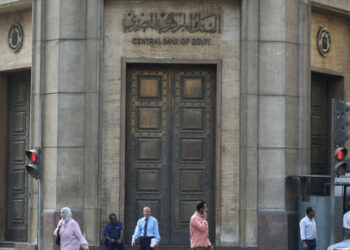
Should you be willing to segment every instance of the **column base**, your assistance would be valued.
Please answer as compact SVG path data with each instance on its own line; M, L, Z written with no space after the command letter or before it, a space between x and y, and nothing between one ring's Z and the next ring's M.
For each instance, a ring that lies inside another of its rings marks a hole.
M276 211L265 211L261 212L258 212L258 249L274 249L297 250L298 248L298 217L296 212L290 212L284 211L280 212Z

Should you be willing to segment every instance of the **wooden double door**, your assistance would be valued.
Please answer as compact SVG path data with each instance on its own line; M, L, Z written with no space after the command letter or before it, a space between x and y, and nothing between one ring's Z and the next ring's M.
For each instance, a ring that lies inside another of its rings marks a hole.
M138 218L142 217L142 208L146 206L151 207L152 215L158 219L161 237L161 244L176 245L189 245L189 221L199 200L205 200L208 205L208 216L210 232L210 238L214 243L215 227L215 197L214 193L215 181L215 85L216 76L215 67L186 65L173 66L169 65L133 65L127 68L126 143L126 186L125 195L126 199L125 216L126 241L130 242Z
M6 215L6 235L5 239L9 241L27 241L28 215L28 194L27 185L28 179L25 168L25 150L27 149L29 140L29 125L30 103L30 71L26 71L24 72L12 73L8 75L8 125L7 134L8 142L7 147L8 151L7 164L7 182Z

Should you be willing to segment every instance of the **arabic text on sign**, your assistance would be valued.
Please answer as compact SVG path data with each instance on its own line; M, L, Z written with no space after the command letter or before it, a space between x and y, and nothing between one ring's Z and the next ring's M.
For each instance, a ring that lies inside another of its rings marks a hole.
M221 14L215 14L203 15L200 13L189 13L191 14L170 12L168 13L150 13L148 14L142 13L139 15L132 13L128 13L122 22L123 28L124 33L141 31L145 32L148 30L154 30L160 34L170 32L174 33L178 32L201 33L221 33Z

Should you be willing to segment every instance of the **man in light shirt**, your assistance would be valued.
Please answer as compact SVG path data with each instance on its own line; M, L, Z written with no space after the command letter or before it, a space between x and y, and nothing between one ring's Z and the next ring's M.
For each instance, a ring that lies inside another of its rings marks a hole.
M306 216L301 220L299 225L300 229L300 235L301 239L302 249L315 250L316 248L316 223L314 219L315 214L315 210L311 207L306 208Z
M343 236L344 236L344 240L349 239L350 239L350 202L348 205L348 212L345 213L343 217L343 227L344 231Z
M134 234L132 238L131 246L133 247L136 245L135 242L139 237L140 239L140 250L153 250L154 247L158 247L160 240L159 228L157 219L151 216L151 209L148 207L144 207L143 210L144 217L139 219L136 226ZM151 246L151 242L154 241L155 239L155 244Z
M205 201L200 201L197 205L195 213L192 216L190 222L190 236L191 248L194 250L211 250L213 249L208 237L208 232L209 232L208 228L207 213L207 206Z

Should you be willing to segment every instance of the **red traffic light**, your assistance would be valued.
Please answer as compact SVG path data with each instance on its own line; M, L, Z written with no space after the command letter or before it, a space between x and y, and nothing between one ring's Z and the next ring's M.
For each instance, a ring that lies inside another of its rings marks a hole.
M341 150L337 152L337 159L340 160L344 159L344 152ZM34 153L33 156L35 157Z
M29 164L26 164L26 170L30 176L31 176L36 179L39 179L41 174L40 157L41 159L41 148L38 147L38 148L26 150L25 153L27 157L30 162Z
M339 161L345 160L347 153L347 149L342 147L340 147L336 149L335 152L335 159Z
M32 162L36 162L37 158L36 154L32 152L30 152L30 158Z
M39 161L39 154L38 150L34 149L29 149L31 150L26 150L26 152L25 152L28 159L33 163L38 163Z

